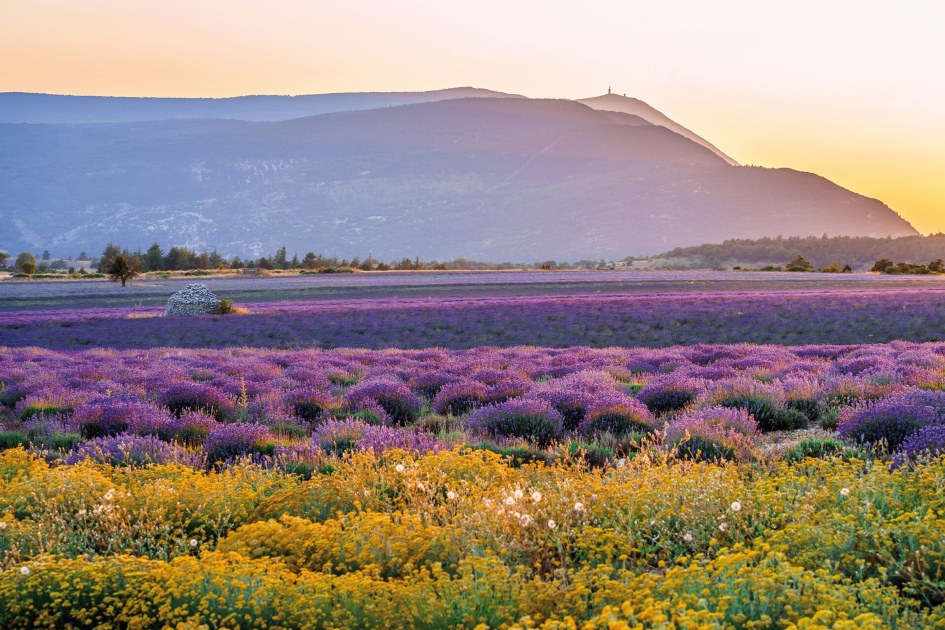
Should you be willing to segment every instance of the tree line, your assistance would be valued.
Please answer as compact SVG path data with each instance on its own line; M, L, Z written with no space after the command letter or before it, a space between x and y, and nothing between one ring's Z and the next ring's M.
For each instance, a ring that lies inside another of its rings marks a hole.
M757 239L730 239L718 244L704 244L699 246L673 249L656 258L697 258L705 267L717 267L729 262L752 264L792 260L801 255L818 268L828 266L834 261L843 261L857 269L868 269L877 261L886 259L918 264L945 258L945 234L940 233L929 236L913 236L894 238L848 237L768 237Z

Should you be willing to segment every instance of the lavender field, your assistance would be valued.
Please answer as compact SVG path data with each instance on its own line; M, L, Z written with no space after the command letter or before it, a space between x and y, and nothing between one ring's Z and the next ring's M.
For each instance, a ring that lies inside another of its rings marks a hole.
M1 314L0 345L15 347L35 346L53 349L185 347L189 348L245 346L282 348L345 347L416 349L430 347L461 348L526 345L557 347L584 345L592 347L664 347L681 344L750 342L795 345L821 343L848 344L901 340L930 342L945 339L945 290L891 289L887 290L655 293L634 295L572 294L557 296L359 299L246 303L248 314L179 319L159 317L163 308L86 308L14 311Z
M665 287L598 293L598 285L566 286L560 295L525 283L517 294L476 295L487 284L452 297L354 297L245 302L248 314L164 319L159 306L82 306L7 310L0 325L0 593L1 627L102 627L377 628L772 627L772 618L809 628L945 628L945 520L939 507L945 472L945 292L933 287L832 285L825 287Z

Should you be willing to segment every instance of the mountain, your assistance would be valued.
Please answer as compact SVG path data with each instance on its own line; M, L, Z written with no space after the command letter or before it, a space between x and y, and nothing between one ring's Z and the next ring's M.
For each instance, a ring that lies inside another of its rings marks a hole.
M597 110L617 112L635 115L653 124L665 127L690 140L707 148L720 157L730 165L737 165L736 161L726 155L709 142L666 116L646 103L638 99L609 93L605 95L578 100L578 102Z
M772 234L894 236L917 234L911 226L882 203L851 192L815 175L788 170L731 166L714 151L640 115L594 109L573 101L508 98L464 98L271 122L228 120L176 120L99 124L0 124L0 248L10 251L51 249L56 255L98 250L110 240L135 249L153 243L216 247L224 254L257 257L285 244L290 253L312 251L346 257L372 255L383 260L407 257L525 261L617 258L732 238L755 238Z
M77 96L23 93L0 93L0 123L47 123L70 124L132 122L179 119L229 119L255 121L277 121L343 111L356 111L461 98L486 97L513 97L517 96L477 88L463 87L424 92L376 93L343 93L291 96L244 96L228 98L160 98Z

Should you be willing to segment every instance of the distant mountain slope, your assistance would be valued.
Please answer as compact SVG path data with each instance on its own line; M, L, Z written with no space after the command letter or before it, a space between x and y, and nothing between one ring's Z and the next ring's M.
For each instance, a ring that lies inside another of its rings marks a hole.
M722 152L709 142L666 116L643 101L633 98L610 93L601 96L584 99L576 101L598 110L619 112L638 116L653 124L665 127L709 149L726 161L729 165L737 165L737 162Z
M290 96L244 96L228 98L159 98L76 96L24 93L0 93L0 123L49 123L72 124L130 122L179 119L230 119L256 121L277 121L335 112L364 110L385 107L471 97L515 97L508 94L470 87L422 92L379 93L345 93Z
M778 234L913 235L916 230L882 203L847 191L818 176L786 170L733 167L709 149L634 115L597 111L573 101L471 98L270 122L199 120L87 125L0 125L0 248L10 251L50 249L54 252L98 251L109 239L135 249L153 243L217 247L228 255L259 256L286 244L289 252L313 251L349 257L371 253L382 259L413 257L450 259L461 256L494 261L570 260L658 253L677 246Z

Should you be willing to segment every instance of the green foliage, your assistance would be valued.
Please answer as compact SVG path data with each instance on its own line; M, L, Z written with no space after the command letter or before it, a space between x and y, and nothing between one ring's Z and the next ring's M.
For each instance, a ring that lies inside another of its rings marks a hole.
M807 458L815 458L822 459L830 456L837 455L847 457L855 455L858 451L847 446L843 442L831 437L825 438L808 438L801 441L785 453L783 457L786 462L793 463L800 462Z
M785 270L791 272L809 272L814 270L813 265L800 254L796 258L785 266Z

